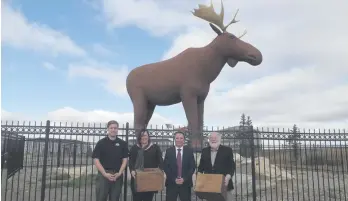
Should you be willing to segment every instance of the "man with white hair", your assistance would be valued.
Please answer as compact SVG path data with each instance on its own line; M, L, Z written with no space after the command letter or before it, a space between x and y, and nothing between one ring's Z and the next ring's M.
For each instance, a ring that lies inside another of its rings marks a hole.
M198 172L202 173L213 174L222 174L225 176L225 180L224 184L226 185L227 189L227 201L232 201L232 191L234 188L232 181L233 176L235 171L235 163L232 148L222 145L221 144L221 134L216 132L212 132L209 136L209 146L202 149L199 167L198 168Z

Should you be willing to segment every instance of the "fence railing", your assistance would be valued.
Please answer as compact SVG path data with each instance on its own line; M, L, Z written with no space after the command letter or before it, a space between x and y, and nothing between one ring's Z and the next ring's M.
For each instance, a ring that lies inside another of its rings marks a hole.
M344 130L310 131L297 131L295 136L293 131L287 130L261 129L237 126L229 128L205 129L204 136L213 131L219 131L222 135L222 144L232 148L236 165L236 171L233 177L234 188L233 193L233 200L299 200L303 201L332 200L348 200L348 134ZM1 134L9 132L18 135L18 139L25 139L21 153L17 153L20 158L15 158L22 166L12 175L4 176L7 172L6 165L2 171L1 200L12 201L37 201L52 200L69 201L82 200L90 201L95 200L95 178L97 171L93 164L91 154L97 141L106 136L106 130L105 125L88 124L79 125L56 124L48 122L38 124L28 123L2 122ZM173 145L173 137L174 129L153 128L149 127L151 140L160 146L164 156L166 149ZM134 129L130 128L128 123L120 127L118 136L126 141L130 148L135 142ZM132 200L130 185L130 174L128 169L124 182L122 200L127 201ZM165 189L154 196L154 200L165 200ZM195 158L198 166L201 153L195 153ZM9 142L2 138L2 148ZM191 200L198 200L193 191ZM192 179L195 181L195 174Z
M24 148L25 140L24 136L21 136L14 133L6 132L2 132L1 139L2 139L1 154L1 170L5 169L7 170L6 174L6 178L8 178L12 176L23 167Z

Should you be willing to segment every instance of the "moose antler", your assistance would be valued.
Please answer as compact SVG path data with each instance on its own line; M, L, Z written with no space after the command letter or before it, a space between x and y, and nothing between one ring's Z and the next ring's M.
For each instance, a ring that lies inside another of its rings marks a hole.
M199 9L193 9L195 10L191 13L195 16L202 19L207 21L216 25L221 29L225 28L224 27L223 23L224 13L224 8L222 3L221 6L221 11L219 16L214 10L214 8L211 0L210 6L199 4Z
M237 38L242 38L245 34L246 36L247 31L245 30L242 35L241 35Z
M225 27L223 23L224 17L224 6L222 0L221 1L221 9L220 14L217 14L214 10L213 4L211 0L210 6L199 4L199 9L193 9L195 10L191 13L195 16L218 26L224 33L226 30L231 24L239 22L239 20L236 20L236 17L238 13L239 9L238 8L232 20L231 20ZM244 33L241 37L247 33L245 31Z

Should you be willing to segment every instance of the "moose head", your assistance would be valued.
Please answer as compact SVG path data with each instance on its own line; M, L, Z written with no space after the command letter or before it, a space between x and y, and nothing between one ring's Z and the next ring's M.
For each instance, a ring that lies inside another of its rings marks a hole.
M211 44L217 51L227 59L227 62L230 67L236 67L237 63L241 61L246 62L254 66L261 64L262 60L262 55L260 51L256 48L250 44L243 41L240 38L246 34L246 30L242 35L238 37L226 31L226 29L232 24L240 21L235 19L238 12L238 9L233 18L226 26L223 24L224 16L224 6L222 0L221 1L221 11L218 15L214 10L212 0L210 6L203 5L199 4L199 8L192 11L193 15L204 20L208 21L210 26L218 35Z

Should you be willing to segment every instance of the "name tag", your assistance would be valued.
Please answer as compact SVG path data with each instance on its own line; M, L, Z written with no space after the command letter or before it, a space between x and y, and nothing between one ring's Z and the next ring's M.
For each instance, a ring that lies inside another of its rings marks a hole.
M116 142L115 146L119 146L121 144L117 143Z

